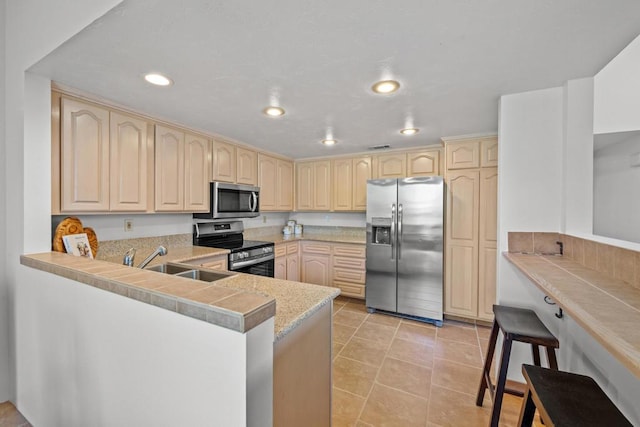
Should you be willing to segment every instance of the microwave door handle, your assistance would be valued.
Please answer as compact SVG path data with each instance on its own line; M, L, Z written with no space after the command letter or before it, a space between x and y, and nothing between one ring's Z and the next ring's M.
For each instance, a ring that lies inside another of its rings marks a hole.
M257 196L255 192L251 192L251 197L250 208L251 212L255 212L257 207Z

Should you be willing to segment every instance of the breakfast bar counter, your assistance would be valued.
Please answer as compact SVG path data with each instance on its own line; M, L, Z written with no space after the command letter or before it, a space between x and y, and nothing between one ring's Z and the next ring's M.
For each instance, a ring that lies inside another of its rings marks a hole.
M640 305L640 290L632 285L606 275L559 256L513 253L503 253L504 257L522 272L541 290L551 298L606 349L636 376L640 378Z

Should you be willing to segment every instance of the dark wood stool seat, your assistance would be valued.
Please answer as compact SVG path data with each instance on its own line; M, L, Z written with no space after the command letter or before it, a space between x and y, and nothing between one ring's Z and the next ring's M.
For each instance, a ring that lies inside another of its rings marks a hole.
M523 396L522 392L505 388L508 366L512 343L516 341L530 344L532 348L533 361L536 366L541 366L539 346L545 347L548 361L550 368L557 370L557 361L555 353L555 349L559 347L558 339L545 327L533 310L507 306L493 305L494 319L488 348L476 401L476 406L482 406L486 389L489 390L492 401L491 427L497 427L504 393ZM502 331L504 337L502 353L496 385L492 384L490 371L499 331Z
M520 414L519 426L531 427L536 407L545 426L579 426L583 427L596 426L633 426L629 422L591 377L524 364L522 370L527 384L527 388Z

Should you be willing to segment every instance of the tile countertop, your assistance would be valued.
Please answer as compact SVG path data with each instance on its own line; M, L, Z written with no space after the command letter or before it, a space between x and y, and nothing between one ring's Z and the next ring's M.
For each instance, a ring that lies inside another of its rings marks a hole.
M246 332L275 314L275 342L298 326L302 321L339 295L339 289L237 273L212 283L204 282L125 266L106 261L88 259L57 252L48 252L21 256L21 263L26 266L41 270L162 308L240 332ZM174 257L161 257L161 262L194 260L201 257L228 253L217 249L201 252L202 247L173 249Z
M174 247L167 247L167 255L163 256L158 256L148 265L151 266L168 262L180 262L213 256L221 255L225 255L231 252L227 249L213 248L194 246ZM134 265L138 265L140 263L156 249L154 248L145 248L137 251L136 253ZM102 258L105 261L113 263L122 264L124 253L114 256L110 256Z
M503 253L504 257L531 279L535 285L551 298L628 369L640 379L640 303L640 289L622 281L610 277L558 256L512 253Z

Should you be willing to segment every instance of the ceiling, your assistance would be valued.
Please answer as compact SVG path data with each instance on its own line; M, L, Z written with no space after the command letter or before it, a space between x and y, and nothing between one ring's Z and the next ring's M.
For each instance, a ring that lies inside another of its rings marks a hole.
M30 69L37 74L150 115L294 158L361 152L371 146L389 144L395 149L438 143L441 137L497 132L500 95L560 86L567 80L593 76L640 33L640 3L636 0L392 0L234 0L126 0L84 29ZM373 82L390 77L402 83L399 91L391 95L376 95L370 89ZM149 71L163 72L176 82L171 87L153 87L141 78ZM286 110L286 115L276 119L263 116L262 110L274 100ZM403 136L398 131L411 122L421 130L416 136ZM319 143L329 131L340 142L331 148Z

